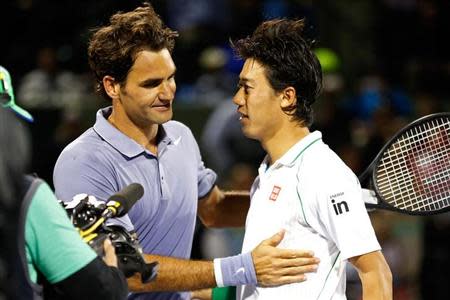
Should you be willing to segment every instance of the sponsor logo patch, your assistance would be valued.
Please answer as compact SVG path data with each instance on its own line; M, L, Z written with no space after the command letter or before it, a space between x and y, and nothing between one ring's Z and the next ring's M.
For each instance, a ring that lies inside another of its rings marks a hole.
M342 201L340 202L336 201L336 198L338 198L344 195L344 192L339 192L330 196L331 203L333 207L333 209L336 215L340 215L349 211L350 210L347 202L346 201Z
M277 198L281 190L281 187L275 185L273 188L269 198L269 200L276 201Z
M335 199L331 199L331 201L334 211L336 215L340 215L344 213L349 212L349 208L347 203L346 201L336 202Z

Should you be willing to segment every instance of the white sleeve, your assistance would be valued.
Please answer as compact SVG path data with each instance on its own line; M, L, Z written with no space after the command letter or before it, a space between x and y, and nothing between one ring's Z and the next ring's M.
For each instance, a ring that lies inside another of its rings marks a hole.
M345 171L343 175L328 180L318 192L317 197L317 209L325 234L334 242L340 251L342 259L346 259L356 256L379 250L381 249L365 207L362 197L362 191L359 182L354 174Z

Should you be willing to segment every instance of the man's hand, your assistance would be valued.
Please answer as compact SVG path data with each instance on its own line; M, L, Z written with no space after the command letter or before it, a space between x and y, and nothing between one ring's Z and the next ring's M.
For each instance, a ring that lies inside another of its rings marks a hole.
M252 256L258 283L259 286L275 286L292 283L305 281L306 277L304 273L315 272L317 269L317 265L320 259L313 257L313 251L302 250L280 249L275 247L280 243L284 236L284 230L261 242L252 252Z
M116 254L115 253L115 249L111 242L109 238L107 238L104 242L103 246L104 248L105 255L104 255L103 259L106 265L116 267L118 267L118 263Z

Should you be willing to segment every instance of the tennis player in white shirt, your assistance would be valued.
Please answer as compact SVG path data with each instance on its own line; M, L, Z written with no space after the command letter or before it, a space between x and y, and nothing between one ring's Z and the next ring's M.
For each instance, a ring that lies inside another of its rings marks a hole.
M308 131L312 121L312 105L320 91L322 78L320 64L310 48L310 44L302 35L304 20L283 20L267 21L261 24L251 36L233 43L234 49L245 61L240 77L239 88L233 100L237 107L243 131L247 137L260 141L267 154L259 169L259 175L251 189L251 202L246 221L246 230L242 252L247 252L281 229L285 229L285 235L278 247L289 249L310 249L320 260L317 272L307 274L307 281L274 287L261 287L254 285L239 286L237 290L237 298L266 300L281 299L346 299L345 292L346 279L345 266L348 260L358 271L363 289L363 299L392 299L392 275L383 255L363 203L360 184L356 176L322 140L321 133Z

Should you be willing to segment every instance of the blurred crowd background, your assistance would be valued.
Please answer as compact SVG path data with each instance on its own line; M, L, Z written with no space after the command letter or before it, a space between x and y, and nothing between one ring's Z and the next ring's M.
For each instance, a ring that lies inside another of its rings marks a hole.
M400 128L416 118L435 112L450 110L450 48L447 40L450 35L450 2L445 0L341 0L337 1L267 0L159 0L151 2L168 26L180 32L173 56L177 67L177 93L174 105L174 118L190 126L200 145L206 164L218 173L220 186L237 189L249 189L264 153L257 143L243 137L231 99L236 88L237 78L242 62L236 59L228 41L249 35L262 20L283 17L307 18L306 36L313 42L324 72L324 88L321 97L315 105L315 129L322 131L326 143L359 175L369 164L387 140ZM32 171L51 183L54 164L61 149L94 123L96 109L109 104L93 93L93 81L88 69L86 47L92 28L104 24L112 13L134 9L141 1L98 0L94 1L52 0L4 0L0 6L2 28L1 33L0 61L11 73L18 103L31 111L36 121L30 127L34 147ZM450 214L428 217L414 217L378 211L371 213L372 221L394 275L395 299L448 299L450 294ZM199 226L192 256L197 259L228 255L239 252L242 235L242 229L206 230ZM355 270L348 269L348 299L359 299L360 288Z

